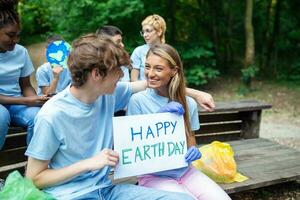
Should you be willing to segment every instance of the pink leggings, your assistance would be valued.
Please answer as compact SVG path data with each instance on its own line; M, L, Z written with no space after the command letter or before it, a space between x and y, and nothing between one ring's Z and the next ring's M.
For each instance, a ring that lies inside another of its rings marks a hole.
M204 200L229 200L231 199L227 194L221 187L200 171L196 170L194 167L190 167L188 171L180 178L176 179L168 177L163 177L151 175L145 175L138 178L139 185L147 187L152 188L168 191L187 193L194 197L195 199Z

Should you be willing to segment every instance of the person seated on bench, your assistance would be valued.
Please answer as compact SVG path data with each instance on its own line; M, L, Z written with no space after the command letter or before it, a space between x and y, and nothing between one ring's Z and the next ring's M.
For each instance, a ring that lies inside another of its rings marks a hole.
M17 12L15 8L18 1L10 0L5 1L0 1L0 80L0 150L3 147L8 129L10 124L27 128L27 144L28 144L33 134L34 118L42 105L49 99L44 96L37 96L35 91L30 82L30 76L34 70L33 65L26 49L22 46L18 44L20 37L20 20Z
M100 38L94 34L88 34L74 41L69 57L68 64L72 79L72 84L64 90L53 97L42 107L36 118L35 133L25 154L29 157L26 173L26 177L32 180L34 184L57 199L103 199L107 200L124 199L192 199L189 195L157 190L129 184L113 185L108 176L110 169L118 163L119 155L112 148L112 118L115 111L122 109L126 106L132 93L143 89L147 86L138 82L118 82L123 75L120 66L128 66L130 61L128 54L120 47L107 38Z
M99 27L96 32L97 35L102 36L106 36L108 37L114 42L121 47L124 48L124 44L122 38L122 32L118 27L110 25L105 25L100 27ZM121 66L121 68L123 72L124 76L119 80L121 81L125 81L129 82L130 80L130 78L129 67Z
M50 95L55 94L65 89L71 82L71 77L69 71L67 67L59 66L53 66L48 62L46 62L38 68L36 74L36 78L38 90L37 89L38 95ZM53 42L58 41L63 41L63 38L57 35L52 35L47 38L47 46Z
M200 128L199 122L197 104L192 98L186 96L182 62L176 50L168 44L158 44L150 47L146 57L145 72L148 88L144 91L137 93L132 96L128 105L127 115L146 114L160 112L176 112L184 115L186 134L188 149L185 158L187 163L191 164L191 162L200 158L201 154L196 146L195 134L192 132ZM201 172L197 170L190 164L189 167L187 167L139 176L138 181L139 185L147 187L169 191L174 191L191 194L195 199L208 200L221 200L230 199L230 197L213 181Z

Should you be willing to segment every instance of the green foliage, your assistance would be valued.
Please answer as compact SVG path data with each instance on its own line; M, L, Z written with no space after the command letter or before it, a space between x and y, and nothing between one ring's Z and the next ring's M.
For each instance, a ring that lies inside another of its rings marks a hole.
M199 86L207 83L209 81L208 80L216 78L219 74L218 70L214 69L216 64L213 52L209 50L202 47L194 47L184 51L181 55L182 55L182 59L184 63L185 71L185 76L187 81L189 85L194 86ZM207 46L211 46L210 42L209 44L208 42Z
M206 68L205 66L201 65L195 65L193 66L187 70L186 71L185 76L187 81L189 85L198 86L206 84L210 78L211 79L216 78L219 74L220 73L216 70L211 68Z
M242 74L241 78L242 82L247 86L249 86L251 81L251 79L252 79L257 75L258 69L256 66L252 65L248 66L250 67L241 70L241 76Z
M19 3L19 7L18 7L21 19L22 27L22 33L21 42L24 44L28 44L36 42L41 40L41 36L47 32L50 28L50 24L48 20L49 14L50 16L49 9L45 6L47 5L47 1L32 0L23 0Z
M141 28L141 21L148 15L155 13L163 16L167 23L166 41L172 45L179 48L185 63L187 78L190 84L200 85L219 75L237 75L242 71L242 76L245 82L254 75L258 77L265 78L296 81L300 80L300 63L299 59L300 45L300 13L298 9L300 5L300 0L279 1L265 0L254 0L253 21L255 40L255 60L257 71L253 69L242 70L242 65L244 58L245 38L244 21L245 1L216 0L212 1L190 0L179 0L175 1L169 0L79 0L20 0L19 9L22 19L22 43L32 43L50 33L59 34L70 41L85 33L94 32L100 25L109 24L117 26L124 32L124 41L127 50L131 52L136 47L144 43L144 39L138 35ZM274 5L275 1L278 6L270 9L270 5Z

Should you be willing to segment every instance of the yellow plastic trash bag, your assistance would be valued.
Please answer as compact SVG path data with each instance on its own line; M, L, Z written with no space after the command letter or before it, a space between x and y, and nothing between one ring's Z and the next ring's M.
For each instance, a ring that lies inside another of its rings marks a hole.
M230 145L231 144L215 141L210 144L200 147L199 149L202 154L201 159L197 160L192 163L194 167L200 170L216 182L223 183L241 182L248 179L248 178L244 176L237 172L237 168L236 163L234 159L234 153Z

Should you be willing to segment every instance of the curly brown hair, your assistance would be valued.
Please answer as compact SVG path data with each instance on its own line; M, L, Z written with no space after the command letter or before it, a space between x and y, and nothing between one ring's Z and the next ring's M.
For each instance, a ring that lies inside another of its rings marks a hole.
M18 4L18 0L0 0L0 28L2 28L7 25L16 24L20 25L20 21L19 16L16 10L16 5Z
M72 79L72 85L76 87L80 87L86 83L88 75L93 69L97 68L101 76L105 77L109 71L116 67L126 66L130 64L130 59L129 55L125 50L114 43L113 41L106 37L98 36L92 33L82 36L73 42L71 51L68 60L68 64Z

